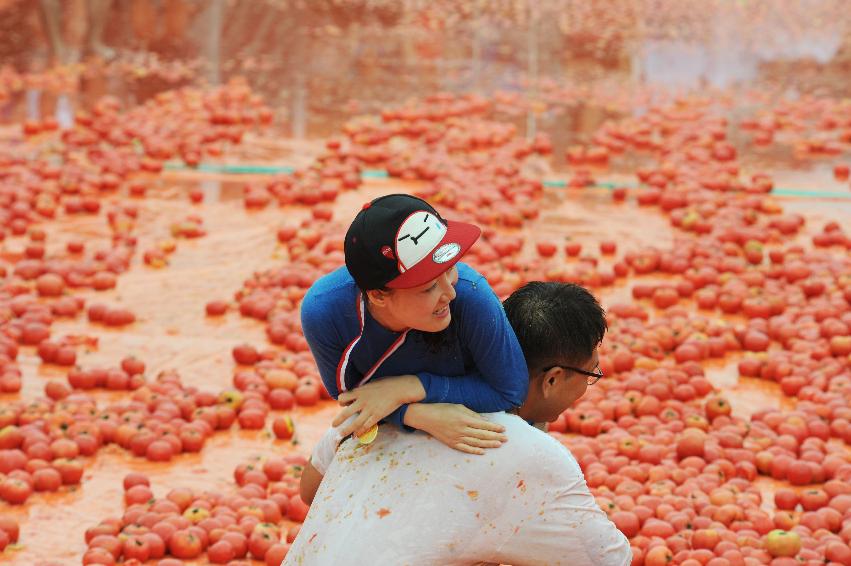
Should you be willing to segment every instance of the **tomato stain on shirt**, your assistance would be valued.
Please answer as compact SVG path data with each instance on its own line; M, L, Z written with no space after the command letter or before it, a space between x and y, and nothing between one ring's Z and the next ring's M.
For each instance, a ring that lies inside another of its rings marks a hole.
M377 511L377 516L378 514L379 518L383 518L391 513L392 512L388 509L386 508L382 508Z
M470 499L475 500L478 498L479 492L474 490L469 490L471 491L467 491L467 494Z
M526 485L524 480L522 478L518 483L516 487L521 490L521 492L525 493L526 489Z

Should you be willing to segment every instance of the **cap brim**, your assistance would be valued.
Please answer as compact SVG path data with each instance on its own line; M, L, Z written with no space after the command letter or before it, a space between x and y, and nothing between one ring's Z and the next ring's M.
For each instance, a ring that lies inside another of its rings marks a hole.
M481 228L472 224L455 221L447 221L447 232L441 241L429 255L424 258L413 267L387 283L387 288L402 289L417 287L435 279L458 262L481 235ZM434 251L440 249L443 245L456 243L461 247L456 255L447 261L439 262L434 261Z

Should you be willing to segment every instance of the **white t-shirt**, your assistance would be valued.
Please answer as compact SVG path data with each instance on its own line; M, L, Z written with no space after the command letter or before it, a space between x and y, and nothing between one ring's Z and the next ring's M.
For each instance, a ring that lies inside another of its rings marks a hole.
M506 427L507 443L480 456L455 451L422 432L407 433L383 424L374 443L365 446L350 438L341 444L329 466L306 519L283 564L310 566L343 565L400 566L474 564L483 562L515 565L629 566L633 556L627 539L604 514L590 493L576 459L558 441L514 415L492 413L483 416Z

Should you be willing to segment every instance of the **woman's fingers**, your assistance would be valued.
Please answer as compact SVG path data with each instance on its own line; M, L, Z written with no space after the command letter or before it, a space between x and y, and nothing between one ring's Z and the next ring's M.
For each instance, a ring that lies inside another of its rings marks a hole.
M466 423L468 427L478 429L501 433L505 431L505 427L497 423L495 423L483 418L479 415L474 413L474 418Z
M465 406L461 405L457 406L462 412L464 416L463 420L468 427L489 430L496 432L504 432L505 428L503 425L493 422L485 418L480 414L473 411Z
M464 436L486 441L492 441L505 442L508 440L506 435L501 433L488 430L479 429L472 427L467 427L463 432Z
M350 404L358 398L354 393L350 392L344 392L338 396L337 400L339 404L345 406Z
M463 443L458 443L453 446L456 450L467 453L477 455L482 455L486 452L483 449L476 447Z
M361 431L363 428L363 423L371 416L361 412L358 417L351 422L340 431L340 434L344 437L357 431Z
M354 435L360 436L368 432L373 426L377 424L379 419L374 415L369 415L364 421L360 428L355 429Z
M358 412L360 406L356 403L353 403L346 406L340 411L332 422L332 426L336 427L344 422L352 415Z
M485 449L499 448L503 443L498 440L485 440L477 438L471 437L462 437L460 440L461 443L470 446L478 448Z

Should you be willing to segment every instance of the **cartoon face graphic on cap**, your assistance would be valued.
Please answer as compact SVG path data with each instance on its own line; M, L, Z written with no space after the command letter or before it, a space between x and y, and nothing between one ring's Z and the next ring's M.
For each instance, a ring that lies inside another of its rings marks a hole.
M403 273L415 265L433 251L436 246L441 242L447 231L446 226L433 214L427 211L417 211L408 216L399 228L396 239L396 256L398 260L399 272Z

